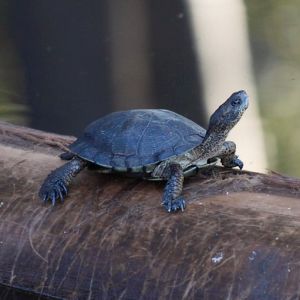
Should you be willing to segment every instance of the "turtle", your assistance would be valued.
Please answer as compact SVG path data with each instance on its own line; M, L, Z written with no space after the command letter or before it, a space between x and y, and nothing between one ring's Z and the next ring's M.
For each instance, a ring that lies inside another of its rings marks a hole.
M65 164L50 173L40 188L39 195L44 202L50 200L53 206L59 198L62 202L68 192L68 187L74 177L86 167L96 167L101 173L123 173L127 175L132 175L151 180L165 180L166 183L162 199L162 204L169 213L186 209L186 203L182 195L184 178L220 160L221 164L226 168L243 167L243 163L236 154L236 146L234 142L226 140L228 133L240 119L244 112L248 108L249 100L247 93L242 90L232 94L210 117L207 130L185 117L169 110L161 109L136 109L114 112L98 119L86 127L83 134L68 147L68 151L60 155L62 159L69 160Z

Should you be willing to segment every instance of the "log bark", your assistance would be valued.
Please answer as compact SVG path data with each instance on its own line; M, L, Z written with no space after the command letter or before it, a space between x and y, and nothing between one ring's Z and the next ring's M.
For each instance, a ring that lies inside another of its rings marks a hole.
M103 175L87 170L80 173L71 186L69 195L64 203L53 207L48 203L44 204L38 199L37 192L42 182L50 171L64 163L57 157L74 138L39 131L15 126L5 123L0 123L0 293L0 300L13 291L31 293L31 297L55 297L59 299L254 299L299 299L300 253L300 180L273 173L268 175L244 171L230 170L218 167L207 173L186 180L183 192L188 205L184 213L169 214L159 205L164 184L113 175Z

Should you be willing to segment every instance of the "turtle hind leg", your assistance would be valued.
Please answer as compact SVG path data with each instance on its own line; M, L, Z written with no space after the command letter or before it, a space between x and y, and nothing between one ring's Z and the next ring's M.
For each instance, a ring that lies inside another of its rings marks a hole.
M241 169L242 169L244 164L243 163L238 157L235 153L236 153L236 146L234 142L229 141L225 141L222 146L220 154L218 155L221 159L221 162L223 166L229 168L238 167Z
M71 181L73 177L74 177L86 166L86 162L78 157L74 157L73 159L62 166L51 172L47 177L41 187L39 193L39 197L44 201L50 199L53 205L55 205L56 199L60 198L62 202L68 191L67 188Z
M170 163L170 164L166 166L163 175L163 177L167 178L167 183L164 190L162 205L166 208L168 212L180 210L184 210L186 205L185 201L181 195L183 186L184 178L183 171L182 167L178 164L174 163Z

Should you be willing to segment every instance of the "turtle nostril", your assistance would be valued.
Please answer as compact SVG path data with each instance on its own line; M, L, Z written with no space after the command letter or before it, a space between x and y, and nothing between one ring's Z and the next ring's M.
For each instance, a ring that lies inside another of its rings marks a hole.
M231 105L234 106L242 104L241 103L241 99L239 98L237 99L232 100Z

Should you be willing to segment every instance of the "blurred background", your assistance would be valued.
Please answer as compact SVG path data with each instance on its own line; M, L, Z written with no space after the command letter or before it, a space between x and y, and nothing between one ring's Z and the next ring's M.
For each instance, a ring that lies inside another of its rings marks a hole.
M0 120L64 134L79 135L87 124L95 119L115 110L138 108L164 108L178 112L205 127L212 112L235 91L245 89L250 96L250 106L229 137L237 143L238 153L245 164L245 169L264 172L268 169L300 177L300 141L299 137L300 119L300 2L296 0L214 0L125 0L63 0L59 1L47 0L8 1L0 0Z

